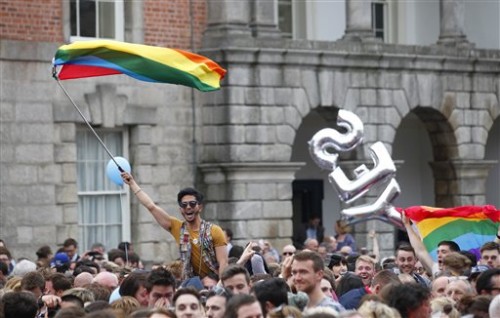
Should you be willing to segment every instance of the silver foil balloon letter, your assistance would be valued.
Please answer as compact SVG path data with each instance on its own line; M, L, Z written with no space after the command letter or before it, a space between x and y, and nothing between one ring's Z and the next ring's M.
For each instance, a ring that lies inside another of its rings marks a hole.
M309 142L309 150L312 158L321 169L332 170L336 165L339 152L345 152L353 150L362 140L364 129L363 124L357 115L349 111L343 110L339 110L337 120L337 125L345 129L347 133L341 133L334 129L328 128L323 129L316 133Z

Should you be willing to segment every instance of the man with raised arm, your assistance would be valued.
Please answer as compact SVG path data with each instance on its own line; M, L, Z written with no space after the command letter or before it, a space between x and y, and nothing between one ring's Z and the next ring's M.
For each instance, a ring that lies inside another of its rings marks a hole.
M224 232L219 226L202 219L200 215L203 209L204 197L202 193L192 188L186 188L181 190L177 195L177 199L184 221L172 216L154 202L139 186L130 173L124 172L121 175L125 183L129 185L131 191L134 193L141 204L148 209L159 225L172 234L179 246L180 257L184 265L184 279L197 276L202 278L211 273L216 275L220 275L226 266L228 257Z
M450 241L442 241L438 243L437 256L438 262L434 262L434 261L425 247L419 235L415 231L411 225L408 217L407 217L404 212L401 215L403 223L407 232L410 242L410 243L414 250L417 257L420 261L427 272L431 273L434 277L442 268L442 260L448 253L453 252L459 252L460 248L456 242Z

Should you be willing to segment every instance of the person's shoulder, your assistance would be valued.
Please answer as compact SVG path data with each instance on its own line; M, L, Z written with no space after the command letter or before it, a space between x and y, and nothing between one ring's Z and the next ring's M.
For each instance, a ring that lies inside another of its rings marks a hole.
M337 302L331 298L326 296L322 299L322 301L315 307L328 307L336 310L340 312L345 310L344 306L341 303Z
M170 219L170 232L175 231L179 231L181 227L183 222L179 219L175 217L171 216Z

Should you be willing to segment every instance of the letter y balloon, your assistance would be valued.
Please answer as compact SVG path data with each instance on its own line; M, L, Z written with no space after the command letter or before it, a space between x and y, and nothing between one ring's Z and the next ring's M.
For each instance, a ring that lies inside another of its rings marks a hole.
M371 157L374 165L371 170L364 164L354 170L354 179L349 179L337 163L340 152L352 151L362 143L364 127L359 117L350 111L339 110L337 121L338 126L344 128L346 132L342 133L334 129L326 128L317 132L309 142L309 150L312 158L320 168L333 171L329 175L329 181L337 192L341 201L351 206L341 211L342 216L351 224L372 220L379 220L393 225L399 228L404 229L399 212L391 204L401 191L395 177L396 169L393 161L383 142L377 142L370 146ZM379 194L373 202L364 205L354 204L370 192Z

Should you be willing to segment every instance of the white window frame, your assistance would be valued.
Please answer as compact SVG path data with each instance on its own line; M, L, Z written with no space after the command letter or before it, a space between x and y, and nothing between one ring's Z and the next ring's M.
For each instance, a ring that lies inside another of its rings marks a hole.
M84 196L91 196L115 194L120 195L121 226L121 237L120 241L131 241L131 231L130 200L130 196L129 187L124 186L117 190L93 191L81 191L77 188L78 202L77 210L78 218L79 239L81 251L88 250L91 246L87 246L86 233L86 227L91 226L81 222L83 212L80 209L80 198ZM102 140L105 133L120 132L122 135L122 154L113 154L115 157L119 155L128 159L128 149L129 137L127 131L118 129L95 129L96 132ZM79 132L84 132L91 133L86 127L82 127L77 130ZM97 223L91 225L93 226L105 226L108 224L104 223ZM106 246L107 249L116 248L116 246ZM99 242L95 241L92 243L102 243L106 245L108 242ZM92 133L89 138L95 138Z
M99 2L114 2L115 26L115 36L114 40L123 41L124 39L124 0L94 0L96 3L96 35L100 34L99 33ZM77 35L70 35L70 42L79 41L85 41L99 39L99 37L89 37L79 36L80 32L80 5L79 7L80 0L76 0L76 14L77 22L76 20Z

